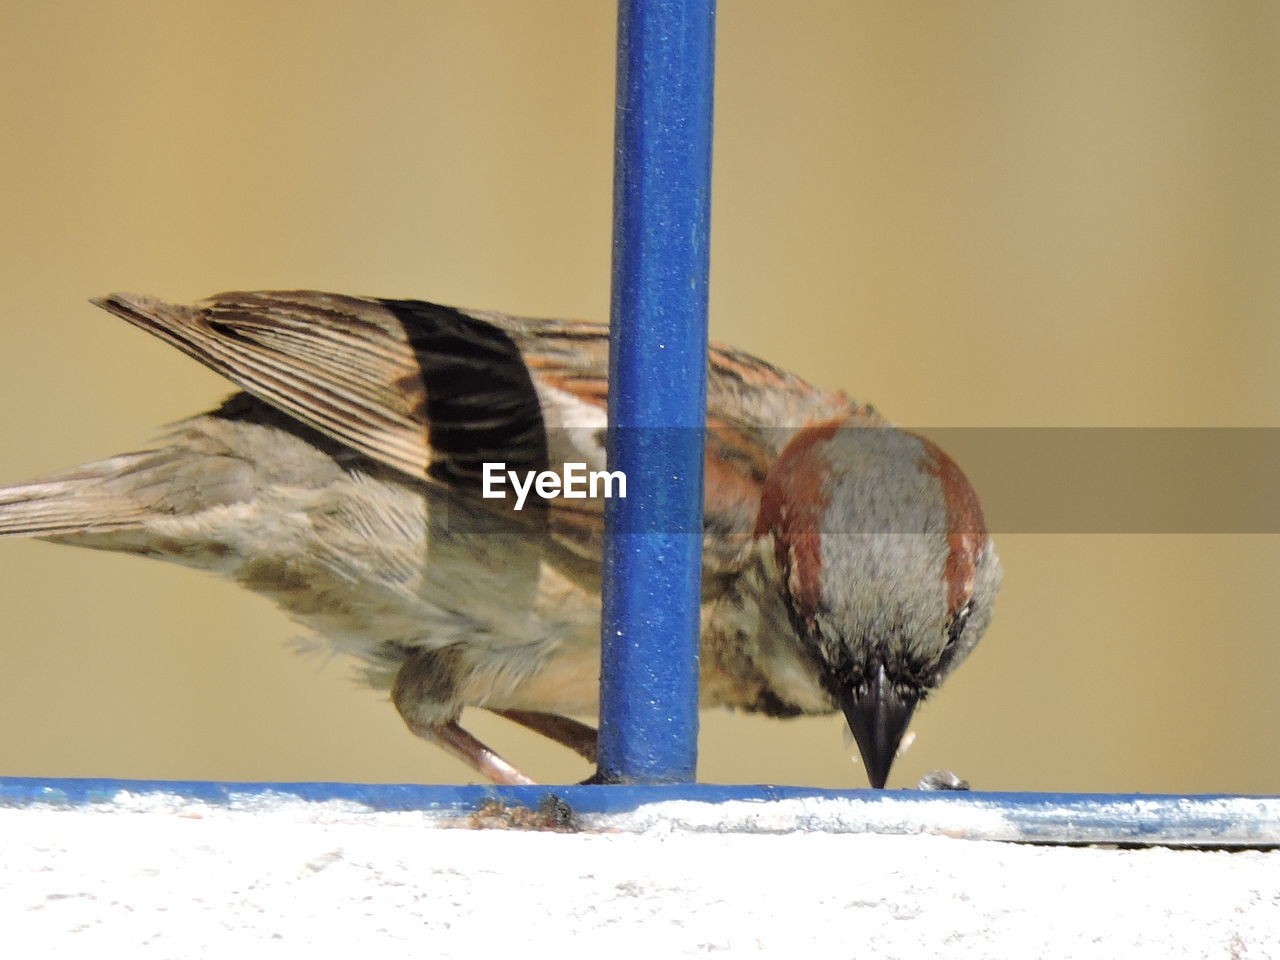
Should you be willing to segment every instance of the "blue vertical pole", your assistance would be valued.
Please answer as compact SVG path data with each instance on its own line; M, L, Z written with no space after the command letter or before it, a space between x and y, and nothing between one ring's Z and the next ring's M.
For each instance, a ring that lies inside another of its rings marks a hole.
M605 546L599 779L605 782L654 783L691 781L696 771L698 639L707 335L706 331L714 49L715 0L619 0L614 207L614 244L609 408L611 469L624 471L628 497L608 501Z

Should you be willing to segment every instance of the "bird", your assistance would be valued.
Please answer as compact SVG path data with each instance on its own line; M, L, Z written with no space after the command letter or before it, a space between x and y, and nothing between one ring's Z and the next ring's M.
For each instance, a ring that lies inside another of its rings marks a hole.
M576 463L606 469L609 326L585 321L524 318L433 303L297 290L222 293L190 305L119 292L91 302L217 371L239 390L216 408L173 424L154 444L0 490L0 534L152 557L215 573L271 600L298 623L359 662L368 685L387 692L410 732L439 746L496 784L536 782L460 725L463 707L488 709L596 761L596 730L577 718L598 712L604 496L532 496L526 505L486 487L489 466L533 473ZM967 658L988 627L1002 572L976 493L957 464L929 439L891 425L878 411L728 346L711 344L708 362L699 703L778 717L843 713L873 787L883 788L915 709Z

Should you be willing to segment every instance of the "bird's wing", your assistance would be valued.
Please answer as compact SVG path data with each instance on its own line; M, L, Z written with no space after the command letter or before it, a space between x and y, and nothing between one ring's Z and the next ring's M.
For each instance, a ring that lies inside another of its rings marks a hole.
M872 408L856 406L842 393L823 390L750 354L713 342L708 357L704 519L704 567L710 572L726 569L754 528L765 479L774 460L801 427L852 411L862 424L883 423ZM500 325L516 341L541 401L553 464L569 459L585 460L594 469L603 469L608 383L608 326L577 321L520 319L497 314L472 314ZM598 556L603 526L603 503L598 500L560 500L551 505L551 525L559 539L571 542L576 552Z
M227 292L188 306L130 294L112 294L94 303L163 339L274 407L405 476L478 496L484 462L500 462L521 473L582 461L589 470L605 470L608 329L604 325L562 320L528 320L495 313L471 312L421 301L363 298L309 291ZM748 534L753 528L765 473L795 428L849 405L842 395L822 391L745 353L713 346L709 363L706 528L709 534ZM558 498L527 514L546 526L554 541L582 559L598 559L603 528L603 500ZM730 547L709 554L707 563L715 570ZM505 501L487 501L496 508L511 509Z
M540 425L535 398L514 344L496 328L444 307L419 302L406 316L380 300L299 291L221 294L193 305L178 305L132 294L113 294L94 303L175 346L246 391L375 460L421 480L439 460L466 474L468 464L490 444L519 451L535 444Z

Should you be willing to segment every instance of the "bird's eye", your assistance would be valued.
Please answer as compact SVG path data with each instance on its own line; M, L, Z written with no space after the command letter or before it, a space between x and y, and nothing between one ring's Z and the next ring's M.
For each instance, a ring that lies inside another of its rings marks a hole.
M948 636L947 643L948 647L954 645L959 639L972 612L973 604L971 600L963 606L951 619L947 628Z

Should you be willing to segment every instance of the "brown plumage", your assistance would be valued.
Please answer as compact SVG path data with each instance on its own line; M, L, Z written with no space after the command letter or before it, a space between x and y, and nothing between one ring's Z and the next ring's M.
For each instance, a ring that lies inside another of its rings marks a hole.
M608 328L593 324L468 312L431 304L296 291L222 294L188 307L121 293L94 302L208 365L243 390L217 409L178 424L155 446L0 491L0 533L148 555L216 572L274 600L293 618L366 663L371 684L388 689L408 726L498 782L530 782L456 723L463 706L483 706L593 757L595 731L565 715L595 712L598 696L599 569L604 506L600 498L540 500L517 512L512 501L481 497L482 465L501 461L512 471L555 469L570 461L603 471ZM985 630L1000 573L976 497L956 465L931 443L888 425L878 414L738 351L716 346L709 357L702 678L702 702L777 715L845 711L875 786L882 786L913 707L963 659Z

